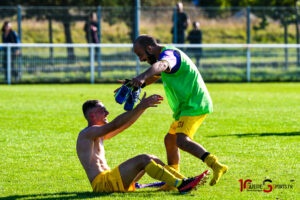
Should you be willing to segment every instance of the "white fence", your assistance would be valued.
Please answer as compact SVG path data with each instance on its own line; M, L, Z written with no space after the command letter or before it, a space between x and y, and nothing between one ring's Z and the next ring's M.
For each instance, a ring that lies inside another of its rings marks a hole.
M112 77L110 80L120 78L127 73L128 76L133 76L140 73L148 65L143 65L134 54L132 50L132 44L43 44L23 44L0 44L2 51L1 56L3 83L11 84L25 81L36 80L32 82L43 82L43 77L48 80L50 76L54 78L52 82L59 80L63 80L71 76L62 72L72 71L82 75L74 75L74 82L76 82L76 78L84 81L88 77L90 83L94 83L95 79L102 80ZM264 69L271 68L276 68L281 69L282 74L289 72L290 80L300 80L299 73L299 54L300 44L171 44L186 52L196 62L201 56L201 61L198 65L200 72L209 80L215 80L210 78L214 68L218 76L218 69L222 68L222 73L226 74L226 70L229 72L232 66L238 66L240 73L244 73L238 80L250 82L252 79L252 65L259 69L257 73L262 73ZM14 56L16 50L20 50L23 53ZM230 75L228 75L224 81L230 81ZM28 73L27 79L21 75ZM276 73L280 76L280 72L276 69ZM222 78L217 78L216 80L222 81ZM198 52L203 55L197 55ZM40 78L35 80L36 76ZM117 69L120 71L116 74Z

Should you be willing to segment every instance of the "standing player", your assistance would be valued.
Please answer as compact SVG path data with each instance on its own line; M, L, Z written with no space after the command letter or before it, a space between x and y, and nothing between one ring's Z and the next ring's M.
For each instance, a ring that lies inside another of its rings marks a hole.
M172 123L169 131L165 137L165 144L169 166L179 171L179 163L180 157L179 148L191 154L205 162L213 171L213 177L210 183L211 186L215 185L223 174L227 172L228 167L222 164L218 161L217 157L211 154L203 147L192 139L196 131L207 115L213 111L213 106L210 96L199 72L195 65L187 55L180 50L172 46L162 46L158 44L153 37L146 35L140 35L134 42L133 46L135 54L139 57L140 61L146 61L152 66L143 73L132 79L131 84L136 87L141 86L146 86L161 78L164 86L169 105L173 111L174 122ZM172 189L165 187L165 190Z
M108 122L107 117L109 113L104 106L99 100L89 100L84 103L82 107L84 115L89 125L79 133L76 148L78 157L85 171L92 186L94 192L125 192L134 190L134 181L141 177L145 172L153 178L163 181L176 187L180 193L185 193L195 188L208 172L208 170L202 174L193 178L181 179L183 178L177 178L171 173L163 167L164 164L156 157L152 155L142 154L128 160L124 162L111 171L106 162L103 141L112 138L133 124L148 107L155 107L164 99L158 95L153 95L147 98L145 94L140 103L135 109L124 113L115 118L112 122ZM178 173L178 176L183 176Z

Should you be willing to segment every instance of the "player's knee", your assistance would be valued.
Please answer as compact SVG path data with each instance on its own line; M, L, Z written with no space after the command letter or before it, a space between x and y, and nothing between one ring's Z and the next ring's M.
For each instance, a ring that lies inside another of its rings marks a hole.
M157 160L159 158L154 155L148 154L148 156L149 156L151 160Z
M188 148L190 139L187 135L180 133L175 134L177 135L176 143L179 148L184 149Z
M151 161L155 156L147 154L143 154L139 155L137 159L138 159L138 160L141 164L141 165L145 166L151 162Z
M164 141L165 145L168 145L170 140L169 134L168 134L164 137Z
M164 140L165 145L168 147L168 146L172 146L172 145L176 144L176 135L173 135L168 133L165 137Z

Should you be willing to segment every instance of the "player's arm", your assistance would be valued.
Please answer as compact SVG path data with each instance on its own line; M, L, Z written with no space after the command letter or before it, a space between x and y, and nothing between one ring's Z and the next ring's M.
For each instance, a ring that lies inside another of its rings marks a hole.
M136 113L132 116L134 117L125 118L125 124L123 123L116 126L120 128L118 128L105 136L104 139L109 139L113 137L124 130L131 126L141 115L147 108L152 107L157 107L156 103L157 104L160 104L163 99L163 97L159 95L152 95L147 98L144 97L146 97L146 93L144 93L144 95L140 103L140 105L139 103L133 111ZM117 120L116 121L116 123L118 123L117 118L113 121ZM124 114L126 114L125 112ZM135 110L137 111L134 111Z
M132 79L131 84L136 87L142 86L146 81L146 85L147 85L147 81L145 80L149 80L149 83L152 81L150 80L155 81L153 80L157 81L152 77L159 75L163 72L169 69L169 67L168 62L164 61L159 61L155 63L149 68L147 70L136 77Z
M157 107L156 103L157 104L160 104L161 100L163 100L162 96L157 95L153 95L146 98L146 94L144 94L144 96L141 102L133 110L126 112L122 114L117 117L111 122L102 126L97 126L97 125L89 127L86 131L86 132L85 136L93 140L99 137L104 137L102 138L107 139L111 138L130 126L136 121L147 108L152 107Z
M145 81L141 87L143 88L155 82L162 77L161 76L160 74L158 75L154 75L151 77L150 77L147 79ZM123 84L125 84L128 79L124 80L126 81L120 80L117 81ZM118 91L121 87L117 88L115 91L114 89L114 93L117 93Z
M144 87L156 82L157 80L161 78L161 75L154 75L151 77L147 78L143 84L143 88Z

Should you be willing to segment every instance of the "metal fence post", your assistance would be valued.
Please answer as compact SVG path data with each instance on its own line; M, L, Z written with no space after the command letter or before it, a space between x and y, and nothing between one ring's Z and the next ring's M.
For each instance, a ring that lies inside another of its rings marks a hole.
M173 42L174 44L177 43L177 27L178 29L177 24L177 8L175 5L173 13Z
M49 43L52 44L53 42L53 36L52 21L52 17L49 17L48 22L49 38ZM53 51L53 47L51 47L49 48L50 52L50 62L53 66L54 62Z
M288 44L288 25L286 21L284 19L284 43L287 44ZM288 67L288 48L286 47L284 48L285 62L285 68L287 71Z
M22 21L21 10L22 12L21 7L22 9L21 5L18 5L18 33L20 34L18 34L20 42L22 41ZM20 54L18 57L17 64L18 62L18 73L17 77L19 81L20 80L22 76L22 49L21 47L19 48Z
M296 24L295 22L296 28L296 41L298 45L300 43L299 28L300 19L299 14L299 6L296 6L295 11L296 17L295 21L296 19ZM297 50L297 67L300 67L300 50L298 47Z
M94 51L95 47L93 46L91 46L90 49L90 80L91 84L94 84L94 70L95 72L94 63L94 58L95 54Z
M97 21L98 27L97 32L98 42L100 45L101 41L101 6L98 6L97 9ZM97 48L96 52L97 56L98 70L97 69L98 73L98 78L102 77L101 76L101 47L97 47L96 50Z
M251 51L249 45L247 48L247 82L251 82Z
M18 5L18 30L19 38L20 42L22 38L22 33L21 24L22 20L21 15L21 5Z
M6 60L7 58L7 64L6 62L7 66L7 84L10 85L11 83L11 46L8 46L6 50L7 50L7 56Z
M135 40L139 35L139 29L140 13L140 0L135 0ZM138 57L136 55L136 74L137 76L140 72L140 62Z
M247 47L247 70L246 68L247 74L247 82L250 82L251 80L251 50L249 46L249 44ZM250 7L247 7L247 44L248 44L252 43L251 42L251 34L250 17Z

